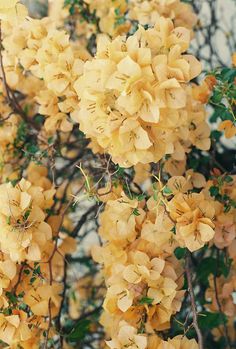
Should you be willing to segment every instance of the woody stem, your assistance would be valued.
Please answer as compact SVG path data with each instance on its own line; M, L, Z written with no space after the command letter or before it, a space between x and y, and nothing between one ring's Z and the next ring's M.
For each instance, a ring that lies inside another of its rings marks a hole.
M187 279L188 287L190 298L192 311L193 317L193 326L196 332L198 339L198 341L199 349L204 349L203 342L203 337L200 329L198 324L197 313L197 309L194 294L191 275L191 270L190 253L188 253L186 259L185 270Z

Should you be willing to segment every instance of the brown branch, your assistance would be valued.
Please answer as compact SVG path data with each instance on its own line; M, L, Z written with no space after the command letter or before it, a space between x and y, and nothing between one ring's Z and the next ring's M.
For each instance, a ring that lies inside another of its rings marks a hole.
M224 320L224 314L221 303L219 297L217 285L217 280L216 275L217 271L216 269L216 274L215 272L213 280L214 281L214 285L216 301L219 311L223 319L224 332L224 336L226 340L227 346L229 348L231 348L231 343L228 331L226 324ZM219 254L219 250L217 250L217 270L218 268Z
M59 332L61 332L62 325L61 322L61 318L63 307L66 297L66 292L67 284L66 286L67 276L67 265L65 259L64 262L64 273L62 282L63 284L63 289L62 298L59 311L57 318L57 330L60 337L60 348L62 349L63 347L63 335Z
M24 268L25 266L23 263L20 267L19 276L18 274L18 279L13 289L13 293L16 294L17 289L21 282L22 277Z
M70 235L70 236L75 238L79 232L80 230L86 222L88 218L91 214L95 212L96 208L96 205L94 205L90 207L82 216L74 228Z
M10 93L7 82L6 77L6 76L3 63L2 48L2 31L1 20L0 23L0 64L2 73L2 77L3 83L5 90L8 102L11 106L12 103Z
M72 197L70 201L67 204L61 215L61 219L60 224L58 228L58 232L56 237L54 247L52 252L47 262L49 266L49 284L52 285L53 281L53 277L52 264L53 258L57 250L60 230L63 224L64 218L67 211L72 203L74 199L74 197ZM49 337L49 335L52 324L51 302L51 298L50 297L48 304L49 318L48 323L48 327L46 332L46 336L44 344L44 349L48 349L47 348ZM60 343L61 341L61 340L62 336L60 339ZM61 309L58 311L61 312ZM78 189L81 190L81 189L82 188Z
M48 327L46 333L46 335L44 345L44 349L47 349L48 346L49 334L51 328L52 322L51 304L51 297L48 302L49 318Z
M220 313L223 318L223 313L221 304L219 298L217 286L216 276L214 274L214 285L216 300L217 305ZM225 323L225 321L223 321L224 331L225 332L224 336L226 339L227 344L227 348L231 348L231 345L229 336L227 327Z
M197 314L197 310L193 288L191 274L190 255L190 253L189 252L186 258L185 270L187 278L188 287L190 298L192 311L193 319L193 326L196 332L198 339L198 341L199 349L204 349L203 341L203 337L200 329L198 323Z
M49 335L52 324L52 319L51 302L51 298L49 298L48 305L49 318L48 321L48 327L46 331L46 335L43 349L47 349L48 345ZM52 260L50 260L48 264L49 266L49 282L50 286L52 285L53 281L52 262Z

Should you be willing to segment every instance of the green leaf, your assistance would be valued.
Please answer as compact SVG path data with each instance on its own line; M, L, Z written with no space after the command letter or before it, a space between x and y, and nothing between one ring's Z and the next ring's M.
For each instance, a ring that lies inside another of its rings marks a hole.
M115 27L116 27L125 23L126 19L123 15L122 17L118 17L115 22Z
M54 140L54 139L53 135L52 137L49 137L48 140L48 144L52 144Z
M209 189L210 195L213 197L217 196L219 193L219 188L216 186L211 186Z
M172 193L172 191L169 187L165 186L163 190L163 194L166 195L171 195Z
M69 340L74 341L80 340L84 339L87 333L88 333L89 327L91 323L90 320L85 319L83 320L78 321L74 328L73 328L71 332L67 337Z
M229 183L233 181L233 178L231 176L227 175L224 177L224 181L227 183Z
M223 97L223 95L221 91L215 90L214 90L213 94L210 100L210 102L212 101L214 103L218 103L216 104L220 103Z
M218 327L223 324L227 322L227 318L225 314L217 312L215 313L204 311L205 312L201 312L198 317L198 323L200 328L206 330L211 330L214 328Z
M125 169L126 168L120 167L118 164L117 167L115 174L119 177L123 177Z
M38 125L42 125L43 124L45 119L43 115L37 114L34 119L35 121Z
M28 307L28 305L22 302L22 304L21 302L19 306L20 310L26 311Z
M120 14L120 9L118 8L116 8L115 11L114 11L116 16L119 16Z
M32 154L36 154L39 150L38 146L34 144L27 144L26 149L28 153Z
M27 220L31 212L31 210L27 210L24 215L24 220Z
M34 270L33 274L36 275L40 275L41 273L41 271L40 266L37 266Z
M135 208L132 213L133 215L137 216L141 215L140 214L137 208Z
M221 72L221 76L222 80L226 81L227 82L232 82L236 76L236 69L232 68L223 68Z
M230 121L234 122L234 118L233 116L227 107L226 106L223 110L222 108L222 112L220 116L221 120L232 120Z
M217 277L221 275L225 276L226 278L228 275L230 270L231 260L225 262L223 256L221 256L217 259L213 257L208 257L202 260L196 270L199 281L203 283L204 285L208 285L208 278L211 274L217 276Z
M147 297L143 297L139 302L139 304L143 305L144 304L148 304L148 305L152 304L152 303L154 299L152 298Z
M175 255L178 260L179 258L179 260L183 258L186 254L187 249L185 248L177 247L174 252Z
M137 196L138 201L141 201L145 199L146 197L146 195L145 194L141 194Z
M11 303L16 304L17 302L17 297L12 293L7 291L6 294L6 295L8 299Z
M211 137L217 141L219 141L221 136L222 136L222 132L221 132L217 130L213 130L211 133Z

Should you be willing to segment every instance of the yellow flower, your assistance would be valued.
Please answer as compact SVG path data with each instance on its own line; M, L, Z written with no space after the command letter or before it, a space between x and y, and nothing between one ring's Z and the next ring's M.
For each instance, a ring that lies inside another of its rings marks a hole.
M137 284L143 281L150 283L159 279L163 270L165 265L165 261L159 258L154 258L150 260L149 256L143 252L137 251L132 254L132 258L133 264L130 264L125 267L122 273L124 279L128 282L132 284Z
M166 341L163 340L158 337L153 335L152 337L151 335L148 341L148 349L198 349L198 345L195 339L189 339L186 337L180 335Z
M176 221L176 235L179 242L181 246L185 246L192 252L197 250L204 246L204 244L210 241L214 237L215 233L214 227L215 227L214 223L213 223L215 211L213 205L205 199L203 193L197 194L198 193L188 194L190 195L178 193L168 204L168 209L173 220Z
M67 119L67 115L63 113L57 113L57 114L47 118L44 125L45 128L48 133L55 133L55 130L60 130L64 132L69 132L72 130L73 126L71 122Z
M137 329L133 327L128 325L125 321L121 321L119 325L119 331L117 337L113 339L110 341L106 341L106 343L110 349L131 349L135 348L139 349L143 349L147 348L147 337L144 335L138 334L138 333Z
M108 34L113 37L121 33L126 33L130 27L129 23L119 24L119 18L123 19L128 8L127 2L124 0L88 0L86 1L89 5L90 11L93 13L95 10L96 14L99 19L99 27L102 32Z
M25 259L36 261L41 259L43 250L45 247L47 242L51 239L52 235L51 227L45 222L44 223L45 215L43 209L49 208L53 202L52 198L54 194L54 190L44 191L41 187L32 186L30 182L22 179L14 188L11 183L3 184L0 187L0 196L2 204L0 211L0 223L2 228L2 232L0 239L1 248L4 253L9 253L10 257L13 261L22 261Z
M150 178L150 165L148 164L137 164L134 168L135 174L134 178L134 182L140 185L141 184L149 182Z
M85 63L83 75L73 84L80 100L80 106L72 115L73 119L80 124L80 128L98 147L99 152L103 150L111 154L114 161L126 168L139 163L148 163L158 161L166 154L173 154L177 160L183 160L186 152L192 143L201 149L205 149L210 143L206 124L198 126L194 136L190 134L192 111L189 105L192 100L191 89L187 88L189 81L198 75L201 71L201 64L192 56L183 54L189 46L190 38L190 32L183 27L175 28L171 20L160 17L154 27L146 30L140 27L136 33L128 38L118 37L111 41L103 35L99 37L96 57ZM186 106L190 110L186 116ZM202 123L205 119L205 114L203 113ZM204 127L205 134L201 128Z
M26 7L18 2L20 1L18 0L10 0L4 1L6 0L1 0L0 3L0 19L6 21L12 22L13 21L17 23L17 21L22 20L26 17L28 13Z
M39 316L48 316L49 312L49 299L51 299L51 313L53 317L55 317L58 311L60 305L61 299L59 295L61 291L62 287L62 285L55 283L51 284L53 285L47 285L47 284L40 286L35 289L31 288L24 297L24 301L30 308L34 315Z
M204 122L203 122L198 125L197 125L195 130L192 131L192 136L191 134L192 139L192 143L198 148L202 150L209 150L210 148L210 144L211 144L209 136L210 136L210 127Z
M137 20L140 24L145 25L149 25L153 26L160 17L163 16L167 18L171 18L174 22L176 26L182 26L191 29L193 28L197 21L196 15L194 14L190 5L182 3L180 0L151 0L147 1L135 0L131 0L130 9L128 16L133 20Z
M153 285L148 289L147 296L153 300L152 304L160 304L166 308L171 309L172 302L176 295L176 291L177 285L172 279L168 278L161 277L157 281L149 283Z
M10 283L14 278L16 274L17 271L16 264L10 260L5 260L0 262L0 274L1 278L0 279L0 293L2 293L2 289L7 289L10 284Z
M123 280L122 279L122 278L118 276L119 277L115 277L115 281L111 279L110 282L112 282L111 286L108 287L107 293L104 302L103 307L107 313L115 313L119 310L123 312L125 312L132 306L135 296L135 290L129 289L129 284Z
M8 344L9 344L12 348L15 343L20 344L18 343L23 342L31 338L31 332L26 321L27 315L22 311L13 310L13 315L6 316L2 314L0 314L0 339L4 342Z
M105 211L101 214L100 218L101 226L99 230L99 234L105 239L109 241L113 241L119 244L123 245L133 241L137 235L136 228L136 222L141 221L144 214L143 210L140 208L138 208L138 200L131 200L123 193L122 197L116 200L112 200L108 201ZM133 214L137 211L138 215ZM111 226L113 226L113 231L111 230Z
M193 86L193 95L194 99L195 99L202 103L207 103L211 93L213 89L217 82L216 78L213 76L209 75L204 79L200 85Z
M188 181L182 176L174 176L170 178L167 183L167 188L170 189L172 195L173 194L181 193L185 193L189 190L192 189L191 183Z
M184 174L186 167L186 159L182 160L176 160L171 157L165 161L164 166L164 170L172 176L180 176Z
M235 136L236 134L236 128L234 124L231 120L225 120L221 122L218 127L218 130L223 131L224 131L225 137L227 138L231 138Z

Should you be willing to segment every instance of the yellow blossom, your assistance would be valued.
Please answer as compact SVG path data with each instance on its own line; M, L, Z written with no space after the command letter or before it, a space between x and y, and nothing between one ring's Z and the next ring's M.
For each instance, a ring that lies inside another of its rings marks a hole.
M124 349L126 348L129 349L135 348L134 347L138 349L143 349L147 348L147 339L145 335L142 335L137 333L137 329L133 327L128 325L125 321L121 321L119 325L119 332L117 336L118 337L111 340L112 341L107 341L106 343L110 349Z
M172 218L172 219L176 221L176 234L179 242L181 246L186 246L191 252L197 250L202 247L214 237L215 233L214 228L215 226L213 221L215 212L214 208L211 203L205 200L203 193L198 194L196 193L190 194L188 195L179 193L172 199L168 205L168 209Z

